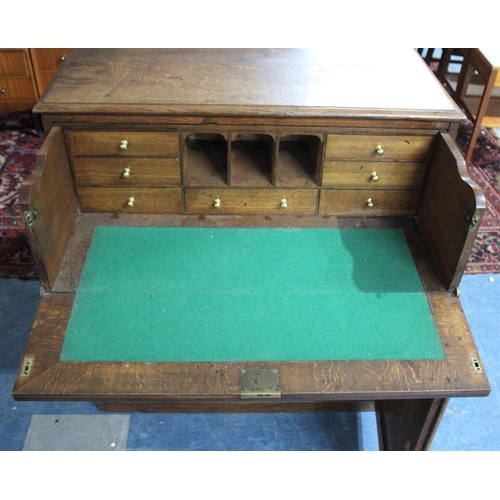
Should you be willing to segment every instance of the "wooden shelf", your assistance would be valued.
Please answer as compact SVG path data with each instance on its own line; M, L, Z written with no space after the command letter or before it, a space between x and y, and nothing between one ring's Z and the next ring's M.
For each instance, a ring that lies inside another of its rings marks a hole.
M232 186L253 187L272 187L273 183L273 174L272 176L274 153L274 141L272 137L268 135L259 134L257 135L239 135L232 139L231 144L230 177Z
M277 175L276 185L279 187L314 187L318 185L318 165L319 153L321 141L317 136L299 135L280 137L278 156Z
M228 180L228 168L227 164L228 150L228 144L223 135L215 134L202 134L198 133L188 135L186 139L186 147L185 184L191 186L223 186L227 184Z

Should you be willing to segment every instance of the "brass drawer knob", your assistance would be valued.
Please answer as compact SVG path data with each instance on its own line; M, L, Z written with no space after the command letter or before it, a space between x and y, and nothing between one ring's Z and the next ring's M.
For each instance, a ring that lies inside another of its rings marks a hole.
M129 144L127 140L122 140L120 144L120 149L124 151L127 150Z
M64 54L63 53L60 57L61 62L62 61L65 61L67 58L68 57Z
M370 176L370 178L373 182L377 182L379 179L379 178L376 172L372 172Z
M221 207L221 200L219 199L215 199L214 202L214 208L218 208L217 209Z
M127 204L129 208L130 207L132 208L134 206L135 200L133 197L129 197Z
M129 179L128 178L130 177L131 173L131 169L129 168L125 168L123 174L122 173L123 178Z
M374 206L374 204L371 198L368 198L366 201L366 203L368 207L369 208L373 208Z
M377 145L375 149L375 150L378 155L382 155L384 154L384 150L381 145Z
M7 88L6 87L2 87L0 90L0 93L5 93L7 92Z
M281 199L280 205L282 209L286 209L288 205L287 204L287 200L285 199Z

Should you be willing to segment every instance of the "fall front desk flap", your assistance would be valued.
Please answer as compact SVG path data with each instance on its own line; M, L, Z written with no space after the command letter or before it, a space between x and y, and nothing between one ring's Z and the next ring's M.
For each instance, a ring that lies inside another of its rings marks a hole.
M96 227L77 292L60 359L66 361L197 362L445 359L444 354L422 285L402 231L397 229L261 229L122 227Z

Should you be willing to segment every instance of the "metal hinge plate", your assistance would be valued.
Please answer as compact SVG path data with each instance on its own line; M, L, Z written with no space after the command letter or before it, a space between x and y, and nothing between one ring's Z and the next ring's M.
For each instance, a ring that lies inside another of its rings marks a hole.
M281 398L280 377L279 369L258 368L245 368L241 370L241 399L268 398Z
M42 210L42 203L41 198L39 195L36 200L32 209L23 212L24 220L27 227L32 228L36 226L37 221L41 214Z

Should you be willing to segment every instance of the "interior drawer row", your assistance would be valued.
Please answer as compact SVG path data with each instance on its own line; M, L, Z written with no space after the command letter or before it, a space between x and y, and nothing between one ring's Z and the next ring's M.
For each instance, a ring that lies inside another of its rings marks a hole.
M297 135L294 140L281 138L277 159L273 160L271 136L267 142L262 139L263 134L254 135L234 135L231 151L224 151L219 140L214 138L212 147L208 138L220 136L204 134L204 141L196 141L196 151L192 137L199 134L187 134L189 147L185 148L182 166L178 132L66 131L66 135L77 185L114 185L118 186L141 185L181 185L203 187L225 186L229 184L239 187L294 187L379 188L390 187L406 189L418 189L422 186L432 149L433 136L345 135L327 133L322 141L315 135L316 141L307 141L308 136ZM323 154L318 142L325 143L322 169L313 165L319 165L319 159L311 156ZM232 159L232 171L228 171L227 165ZM273 174L273 161L277 164L277 172Z
M179 213L213 215L242 215L246 214L295 215L314 215L318 213L325 215L410 215L415 213L418 204L420 192L416 190L389 189L385 190L354 190L278 189L242 189L220 188L209 189L195 188L166 188L123 187L113 188L88 186L79 188L77 192L82 212L152 213Z

